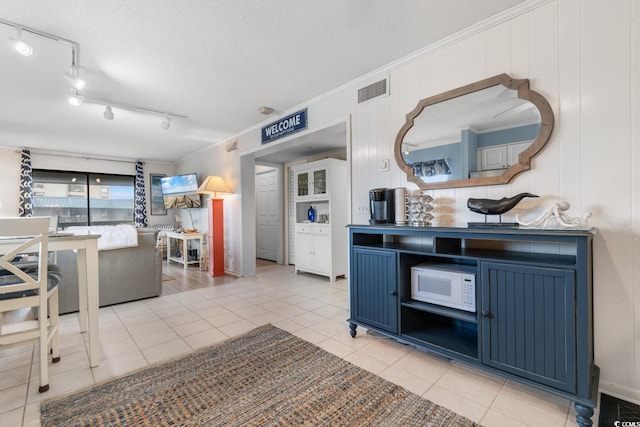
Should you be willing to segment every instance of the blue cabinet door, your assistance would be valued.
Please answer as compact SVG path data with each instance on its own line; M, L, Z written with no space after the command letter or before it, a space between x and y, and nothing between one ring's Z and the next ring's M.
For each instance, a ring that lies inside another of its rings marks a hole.
M350 282L351 290L351 319L394 334L398 333L398 308L396 264L397 253L389 251L353 248L352 253Z
M485 262L482 265L482 322L483 362L487 365L572 393L576 392L576 332L575 309L575 272L570 269L559 269Z

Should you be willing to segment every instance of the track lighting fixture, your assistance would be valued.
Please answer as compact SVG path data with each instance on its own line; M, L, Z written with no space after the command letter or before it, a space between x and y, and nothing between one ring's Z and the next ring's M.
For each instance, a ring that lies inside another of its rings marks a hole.
M22 32L27 32L32 35L62 43L68 45L71 49L71 55L70 68L68 72L64 74L64 78L69 81L71 87L68 102L74 106L79 106L84 102L101 104L106 106L103 117L108 120L113 120L114 116L112 106L127 110L148 113L165 117L160 126L167 131L171 125L171 118L176 118L187 119L185 115L170 112L166 110L160 110L100 97L92 96L88 94L77 92L85 87L85 82L79 75L80 66L78 60L79 44L73 40L62 38L62 37L0 18L0 24L15 29L16 33L15 37L9 37L10 46L23 56L31 56L34 52L33 46L21 38Z
M76 89L71 89L71 92L84 102L92 104L101 104L105 106L103 117L108 120L112 120L114 118L113 107L117 107L119 109L142 112L162 116L163 120L160 126L164 129L169 129L171 125L171 118L178 118L184 119L189 118L185 115L166 111L162 111L106 98L96 97L91 95L79 93Z
M165 119L161 124L162 129L168 130L170 128L171 124L171 120L169 116L167 115L165 115Z
M69 82L72 87L78 90L84 89L83 88L87 85L86 84L85 80L80 77L79 77L78 73L77 68L72 67L69 73L64 74L65 79Z
M79 90L84 88L86 85L86 81L78 77L75 78L73 78L71 83L73 87Z
M73 106L77 106L81 105L82 101L80 97L77 93L75 89L71 89L71 94L68 99L69 104L71 104Z
M112 111L112 107L109 105L107 105L103 114L103 117L108 120L113 120L114 116L113 112Z
M17 51L20 55L25 56L30 56L33 54L34 50L32 45L22 39L21 36L22 29L15 26L16 32L16 37L9 37L9 42L13 49Z

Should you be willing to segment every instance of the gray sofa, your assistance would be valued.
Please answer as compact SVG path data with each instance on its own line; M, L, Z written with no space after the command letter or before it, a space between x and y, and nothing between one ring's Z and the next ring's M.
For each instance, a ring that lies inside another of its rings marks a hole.
M156 248L158 230L150 228L139 228L138 233L138 246L134 247L109 250L103 250L99 252L99 306L104 306L158 296L162 293L162 259L161 254ZM56 262L60 268L62 279L59 286L59 308L61 314L78 311L79 307L78 294L78 283L77 260L76 254L72 251L59 251Z

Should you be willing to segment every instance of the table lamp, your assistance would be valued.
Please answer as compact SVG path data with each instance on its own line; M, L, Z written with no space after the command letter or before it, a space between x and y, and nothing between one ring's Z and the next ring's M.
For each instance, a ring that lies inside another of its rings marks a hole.
M208 176L198 189L196 193L203 194L208 194L212 195L209 199L209 232L207 237L210 251L209 273L213 276L220 276L224 275L224 233L223 210L223 199L217 197L218 194L233 194L232 190L220 176Z

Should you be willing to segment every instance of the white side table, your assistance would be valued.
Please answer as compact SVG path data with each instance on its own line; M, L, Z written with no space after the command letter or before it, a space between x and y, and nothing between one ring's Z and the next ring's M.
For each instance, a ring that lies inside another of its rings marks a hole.
M183 264L185 270L189 265L196 264L200 264L202 260L202 246L205 241L204 239L205 233L184 233L172 232L166 231L167 247L167 264L171 261ZM198 251L199 255L198 259L193 260L189 260L188 255L189 240L198 240ZM179 243L176 241L182 241L181 257L176 257L172 249L173 245L177 246Z

